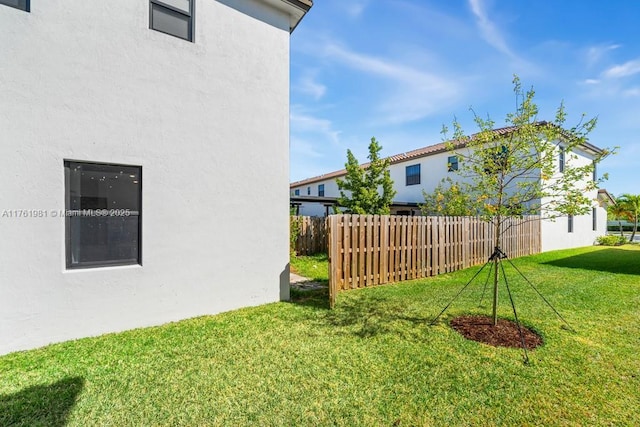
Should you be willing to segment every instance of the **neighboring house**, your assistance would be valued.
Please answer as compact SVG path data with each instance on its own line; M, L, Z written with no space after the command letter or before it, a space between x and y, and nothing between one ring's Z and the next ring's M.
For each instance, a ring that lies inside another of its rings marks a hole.
M389 171L397 193L391 208L391 214L421 215L419 204L424 203L423 190L431 193L443 179L448 177L457 178L455 171L459 169L458 158L447 149L446 144L441 143L388 157L390 164ZM607 221L606 205L611 200L605 190L594 190L592 195L593 205L591 214L581 216L556 218L555 221L547 220L542 221L542 247L544 251L558 249L592 245L598 236L606 234ZM300 215L322 216L329 212L329 204L337 205L337 200L340 195L336 180L347 175L344 169L316 177L290 183L290 202ZM593 156L602 150L587 143L573 153L578 157L572 160L579 164L593 161ZM495 129L496 133L507 134L512 128ZM558 152L558 168L561 161L567 161ZM321 203L314 202L316 197Z
M290 34L312 5L312 0L0 0L0 235L3 241L0 251L0 354L65 340L162 323L286 299L289 295L289 268L287 192L288 174ZM246 208L246 193L261 207L259 216Z

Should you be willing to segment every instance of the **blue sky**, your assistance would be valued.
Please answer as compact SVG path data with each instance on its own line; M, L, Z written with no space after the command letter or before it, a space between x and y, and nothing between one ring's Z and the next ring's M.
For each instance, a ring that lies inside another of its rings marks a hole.
M598 117L598 126L589 139L599 147L619 147L618 154L606 159L598 169L610 175L603 187L616 196L622 193L640 193L640 33L637 22L640 15L640 2L629 0L547 0L525 1L488 0L317 0L291 38L291 154L290 179L294 181L344 168L347 149L351 149L361 162L365 162L370 138L374 135L383 146L383 155L390 155L441 142L440 130L456 116L468 134L476 131L469 108L496 121L496 126L503 126L505 115L515 107L511 81L514 73L520 76L524 89L534 86L541 119L552 120L559 103L564 100L569 116L567 125L575 125L583 113Z

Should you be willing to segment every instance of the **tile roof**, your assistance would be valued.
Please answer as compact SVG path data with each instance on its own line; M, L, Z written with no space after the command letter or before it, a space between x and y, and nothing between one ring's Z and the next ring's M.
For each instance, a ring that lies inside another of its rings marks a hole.
M467 141L476 137L477 133L467 138L459 140L452 140L424 147L407 152L394 155L387 157L391 165L418 158L426 157L443 152L447 151L447 143L453 143L454 148L459 148L464 147ZM290 188L331 179L346 175L346 169L342 169L336 171L310 178L290 183ZM507 135L517 129L517 126L506 126L508 127L497 128L492 131L499 136ZM588 143L583 144L587 149L598 152L602 150ZM368 167L369 162L359 165L364 168ZM537 125L544 125L549 122L541 121Z

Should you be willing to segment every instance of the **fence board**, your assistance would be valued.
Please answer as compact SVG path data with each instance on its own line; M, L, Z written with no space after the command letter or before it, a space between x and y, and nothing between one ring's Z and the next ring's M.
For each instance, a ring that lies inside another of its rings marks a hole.
M458 270L486 262L494 248L494 231L492 225L474 217L424 217L357 215L333 215L328 218L324 232L328 243L330 279L329 293L331 306L335 303L335 296L338 291L386 284L392 282L425 277ZM503 251L511 258L538 253L541 247L540 237L541 227L539 217L527 217L523 219L512 218L507 221L503 230Z
M294 222L298 222L299 231L295 242L291 243L297 255L310 255L318 253L327 253L328 247L327 218L301 216L291 216L290 221L292 227L294 227Z

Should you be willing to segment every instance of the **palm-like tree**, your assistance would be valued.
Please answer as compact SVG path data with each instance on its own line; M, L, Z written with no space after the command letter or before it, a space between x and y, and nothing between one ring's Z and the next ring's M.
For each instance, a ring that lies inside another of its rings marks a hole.
M630 218L634 223L632 234L630 238L631 243L634 239L635 235L637 231L639 216L640 218L640 195L635 195L626 193L618 198L617 203L622 204L627 211Z
M619 225L620 236L623 237L623 232L622 219L626 219L631 220L630 212L624 204L617 200L615 204L609 206L607 211L610 216L611 220L617 220Z

